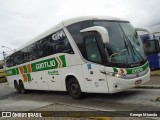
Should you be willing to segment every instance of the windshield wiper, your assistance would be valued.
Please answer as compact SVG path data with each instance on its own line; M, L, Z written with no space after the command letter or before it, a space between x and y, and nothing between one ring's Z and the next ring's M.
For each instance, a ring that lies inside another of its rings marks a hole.
M135 54L139 54L137 55L140 56L141 60L144 60L142 56L139 52L135 47L136 46L133 46L131 42L127 36L124 37L128 40L126 41L129 41L130 46L132 46L132 49ZM134 55L134 54L133 53L133 55ZM135 58L134 57L134 59L135 59Z
M124 36L123 36L125 47L126 49L127 47L128 56L129 54L129 50ZM128 63L128 59L126 58L127 63Z

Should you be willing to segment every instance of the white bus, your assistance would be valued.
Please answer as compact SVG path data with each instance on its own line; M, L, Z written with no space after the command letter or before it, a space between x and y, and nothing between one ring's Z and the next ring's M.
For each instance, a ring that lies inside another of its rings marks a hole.
M91 16L89 17L81 17L68 20L64 21L35 38L11 55L7 56L6 60L7 78L10 86L17 89L17 91L21 93L25 93L27 89L34 90L66 91L68 91L74 99L79 99L82 97L82 93L116 93L136 86L137 85L144 84L150 80L150 72L145 54L144 53L143 46L139 36L137 34L136 30L128 21L116 18L108 17Z

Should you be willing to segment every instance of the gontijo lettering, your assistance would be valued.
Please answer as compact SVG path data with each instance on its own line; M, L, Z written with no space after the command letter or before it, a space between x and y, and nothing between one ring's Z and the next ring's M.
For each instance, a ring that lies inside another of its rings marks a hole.
M140 68L132 70L133 75L135 73L142 72L143 70L143 68Z
M51 61L41 63L37 64L36 63L36 68L37 70L45 68L54 67L56 64L55 60L51 60Z

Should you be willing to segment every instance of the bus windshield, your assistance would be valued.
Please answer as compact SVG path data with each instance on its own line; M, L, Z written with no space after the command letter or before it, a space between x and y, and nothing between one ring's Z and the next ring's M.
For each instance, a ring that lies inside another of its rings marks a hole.
M106 46L106 54L109 62L114 63L127 64L138 63L146 60L145 53L144 55L143 45L137 33L130 23L129 22L109 21L94 21L93 24L95 26L101 26L105 27L108 31L110 41L109 42Z

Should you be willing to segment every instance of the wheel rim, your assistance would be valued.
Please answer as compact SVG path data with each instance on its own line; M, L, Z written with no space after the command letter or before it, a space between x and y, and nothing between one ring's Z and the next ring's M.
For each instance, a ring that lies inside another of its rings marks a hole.
M78 92L78 85L74 83L72 84L71 85L71 91L73 94L77 94Z
M24 93L24 88L21 88L21 93Z
M22 83L21 86L21 93L24 93L25 89L24 91L24 87Z

